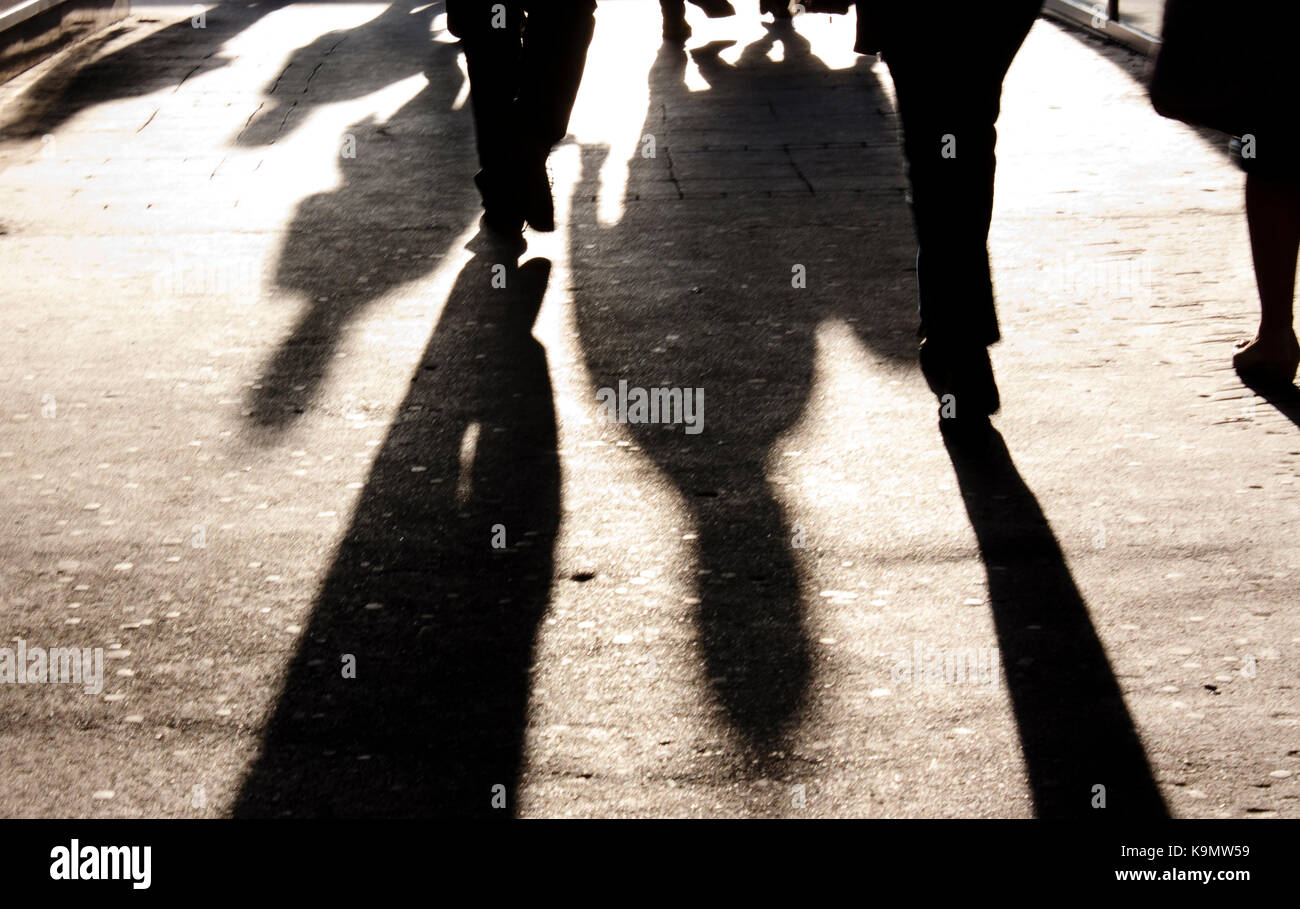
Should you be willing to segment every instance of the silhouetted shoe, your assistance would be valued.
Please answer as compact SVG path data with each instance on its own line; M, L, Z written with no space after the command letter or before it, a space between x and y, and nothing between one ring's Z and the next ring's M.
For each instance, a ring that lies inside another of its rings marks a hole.
M517 198L517 193L511 187L509 182L490 175L484 170L480 170L474 178L482 199L484 210L482 225L496 233L504 235L518 235L522 233L525 219Z
M1000 410L1000 396L993 373L987 347L977 344L950 342L937 342L933 339L926 339L921 345L919 353L921 369L931 390L939 400L940 425L952 424L953 428L986 424L988 417Z
M483 226L496 233L507 237L511 236L521 237L524 226L524 219L515 209L503 210L499 207L485 208L481 221Z
M690 0L691 3L702 10L708 18L722 18L734 16L736 12L729 0Z
M527 243L522 232L522 225L516 230L500 230L491 223L486 212L480 220L480 230L465 247L477 255L490 254L496 256L501 256L512 261L517 260L527 250Z
M555 230L554 215L554 203L544 157L540 162L527 166L520 176L520 204L523 217L532 228L540 232L551 232Z
M677 44L683 44L692 36L692 29L684 17L680 19L673 18L665 18L663 22L662 37L664 41Z
M771 13L776 21L792 19L792 15L789 9L789 5L788 0L761 0L760 7L760 14Z
M1233 357L1233 364L1237 372L1244 380L1257 385L1288 385L1293 383L1300 365L1300 344L1293 333L1279 338L1256 338L1248 342L1239 342Z

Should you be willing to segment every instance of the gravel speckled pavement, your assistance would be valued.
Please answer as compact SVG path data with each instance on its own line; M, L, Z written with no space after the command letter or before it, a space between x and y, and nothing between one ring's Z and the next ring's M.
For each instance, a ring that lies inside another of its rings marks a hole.
M1238 174L1219 140L1157 117L1144 96L1142 59L1042 19L1035 27L1005 86L992 252L1005 340L993 352L1005 407L984 450L948 450L915 359L915 255L886 67L851 53L851 21L808 15L791 31L764 27L748 1L734 20L698 20L687 53L659 46L657 3L606 0L569 139L552 156L559 231L535 236L519 266L477 232L473 140L458 50L441 30L441 4L216 4L195 22L188 6L137 7L123 23L0 87L0 485L0 588L5 642L105 648L103 692L70 685L0 685L0 813L15 816L405 815L982 817L1048 815L1300 816L1300 625L1295 594L1300 562L1300 405L1253 395L1230 370L1231 341L1252 331L1256 305ZM627 386L703 389L703 429L603 421L597 391Z

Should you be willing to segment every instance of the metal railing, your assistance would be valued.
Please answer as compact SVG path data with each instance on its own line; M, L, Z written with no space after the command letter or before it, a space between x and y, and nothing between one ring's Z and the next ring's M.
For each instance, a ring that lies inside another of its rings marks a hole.
M1165 0L1093 0L1045 0L1044 12L1056 18L1081 26L1142 53L1153 54L1160 45L1158 33Z

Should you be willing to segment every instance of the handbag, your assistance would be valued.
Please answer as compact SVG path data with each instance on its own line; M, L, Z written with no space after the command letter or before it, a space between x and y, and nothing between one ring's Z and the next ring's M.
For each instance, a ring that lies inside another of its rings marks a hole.
M1239 136L1256 131L1260 125L1261 91L1267 89L1257 65L1261 36L1270 26L1268 14L1257 0L1244 0L1226 8L1220 0L1167 0L1164 15L1161 46L1155 61L1149 88L1152 104L1160 115L1195 126L1206 127Z

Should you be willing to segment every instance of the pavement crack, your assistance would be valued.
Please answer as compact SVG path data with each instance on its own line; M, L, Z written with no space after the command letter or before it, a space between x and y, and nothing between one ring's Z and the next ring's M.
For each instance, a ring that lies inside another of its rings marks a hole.
M302 93L306 94L309 89L311 81L323 66L325 61L318 62L309 75L304 86Z
M293 63L289 62L277 77L267 93L269 95L274 95L280 83L284 77L292 67Z
M664 155L667 164L669 180L677 193L678 199L681 200L685 198L679 181L675 173L674 164L670 148L665 148Z
M236 142L240 141L239 140L248 129L256 116L260 113L265 106L265 102L260 102L256 109L249 115L236 137Z
M782 149L787 159L795 173L808 189L810 195L816 195L816 191L811 183L800 169L793 156L789 145L783 145Z
M279 127L279 132L284 130L288 120L296 107L298 102L294 100L286 110Z
M179 90L191 76L201 68L201 64L197 64L192 67L180 81L172 92L175 93L179 91Z

